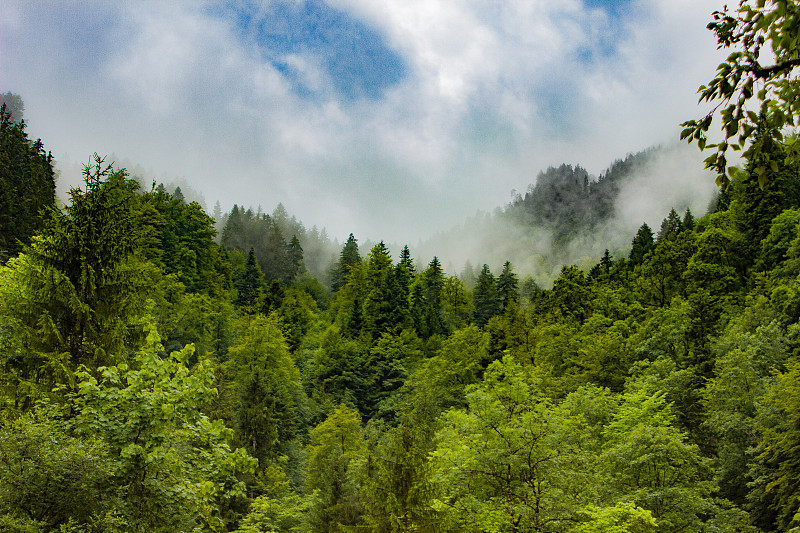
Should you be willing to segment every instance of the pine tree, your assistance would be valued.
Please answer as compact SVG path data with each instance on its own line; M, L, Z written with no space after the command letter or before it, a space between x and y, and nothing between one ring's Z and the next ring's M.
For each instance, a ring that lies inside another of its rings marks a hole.
M486 325L491 317L498 315L501 311L501 302L498 294L496 281L488 266L484 264L478 276L475 287L473 292L475 309L474 316L474 320L477 325L482 326Z
M657 239L660 242L672 238L684 230L682 219L674 208L670 210L668 215L662 222L660 230Z
M138 256L141 228L133 206L134 192L138 186L124 170L116 170L95 154L94 161L84 168L86 190L74 189L70 191L71 201L63 212L54 212L41 236L25 253L8 265L0 281L0 323L15 325L4 340L18 356L8 359L6 367L11 389L21 386L34 396L40 392L49 393L56 385L71 382L73 371L82 365L92 368L112 364L140 346L146 336L147 325L140 315L152 296L155 272ZM22 392L22 403L28 393Z
M46 219L46 210L55 206L55 173L51 154L45 152L41 141L32 141L28 139L24 122L14 122L11 114L4 103L0 108L0 261L18 254L25 245L29 244L32 237L42 229Z
M338 262L331 271L331 288L333 292L336 292L344 286L347 282L350 268L356 264L361 262L361 259L358 248L357 240L351 232L342 250Z
M303 272L305 268L303 262L303 250L300 241L296 235L293 235L291 240L288 245L288 253L287 253L289 262L288 279L290 283L295 280L297 276Z
M646 254L653 248L654 244L653 233L649 226L645 222L639 229L632 242L632 246L629 256L629 263L632 268L642 263Z
M263 275L259 266L256 260L254 249L250 248L244 270L234 275L234 285L238 292L236 300L236 304L241 307L252 307L256 305L263 291Z
M497 280L497 291L500 301L501 310L505 310L511 305L519 303L519 288L518 277L513 271L511 263L507 261L503 264L503 269Z

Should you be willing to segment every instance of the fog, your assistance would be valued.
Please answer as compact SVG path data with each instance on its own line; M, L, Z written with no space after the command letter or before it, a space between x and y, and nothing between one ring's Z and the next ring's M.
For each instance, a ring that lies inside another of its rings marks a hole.
M433 0L295 0L208 2L77 2L9 0L0 11L0 89L22 95L29 134L53 153L60 173L60 194L80 183L80 166L95 152L115 160L148 183L155 179L180 186L188 198L228 211L234 203L271 210L280 202L308 227L323 228L341 243L351 231L363 242L420 243L508 202L512 190L524 191L542 169L563 163L581 164L596 176L615 158L677 138L680 122L705 113L697 104L697 87L710 79L720 58L712 35L705 27L713 10L723 7L721 0L653 0L492 2ZM648 198L679 198L689 184L710 181L690 156L664 161L664 181L644 176L622 201L620 228L661 215ZM510 236L507 257L519 249L513 228L495 229L497 239ZM458 269L465 255L443 250L439 253ZM533 252L519 259L520 266L539 261ZM528 240L546 244L547 235L527 236Z
M607 221L590 231L580 233L565 245L554 246L553 237L547 229L518 223L500 215L503 205L491 212L479 212L462 223L417 244L416 251L421 263L427 263L435 254L451 275L462 273L467 262L477 271L486 263L495 274L500 272L505 261L510 261L519 276L531 275L540 285L548 286L559 274L562 265L575 264L587 271L598 262L607 248L615 259L627 258L632 239L642 224L646 222L656 234L662 221L673 207L682 215L687 208L698 218L707 212L716 192L715 175L704 169L701 154L693 147L673 142L654 151L643 168L636 169L623 183L614 205L614 215ZM576 166L581 162L566 162Z

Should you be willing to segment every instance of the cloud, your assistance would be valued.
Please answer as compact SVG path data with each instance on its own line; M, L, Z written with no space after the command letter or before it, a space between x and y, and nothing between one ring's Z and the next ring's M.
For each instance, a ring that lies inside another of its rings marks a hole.
M675 137L679 122L697 115L695 89L712 75L717 59L713 38L704 27L712 10L721 7L718 0L632 0L628 2L443 0L275 0L263 2L195 3L11 2L0 14L0 89L22 94L31 134L40 137L57 158L84 161L92 152L115 153L154 171L156 179L183 178L205 194L208 206L219 200L226 210L234 203L271 208L279 202L308 225L327 226L330 235L343 239L351 231L364 238L411 242L462 221L478 209L490 210L507 201L510 189L524 190L541 169L564 162L581 164L598 174L614 159Z

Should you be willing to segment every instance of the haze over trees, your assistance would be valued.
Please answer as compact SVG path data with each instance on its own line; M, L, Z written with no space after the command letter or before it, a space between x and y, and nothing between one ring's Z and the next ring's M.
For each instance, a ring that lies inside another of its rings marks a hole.
M588 268L563 263L551 283L541 283L509 261L448 274L437 255L421 261L408 246L395 250L384 242L365 244L352 233L334 254L323 231L307 230L280 206L270 215L237 205L226 215L222 233L200 205L157 184L146 190L124 170L95 154L84 168L84 186L72 190L64 208L54 206L52 162L41 141L30 142L23 126L4 111L0 131L0 179L15 190L15 217L2 218L0 282L0 530L16 532L348 531L625 532L784 532L800 527L798 479L800 270L800 167L785 136L774 136L748 157L707 212L667 209L659 226L638 223L624 250L604 250ZM597 181L580 168L566 165L543 172L536 184L497 215L550 229L556 249L613 216L616 183L647 155L638 154L616 163ZM737 25L766 4L743 1Z

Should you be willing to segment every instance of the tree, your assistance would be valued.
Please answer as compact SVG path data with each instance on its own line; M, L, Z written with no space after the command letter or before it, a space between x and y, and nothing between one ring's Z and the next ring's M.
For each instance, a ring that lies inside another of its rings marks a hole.
M353 234L351 233L342 249L338 263L333 268L331 272L331 288L333 292L336 292L346 284L348 279L350 268L361 262L357 241Z
M24 103L20 95L12 93L9 91L4 94L0 94L0 106L6 106L6 112L9 113L11 121L18 123L24 119Z
M700 101L715 102L716 106L701 119L685 121L681 138L696 143L700 149L712 148L716 151L705 160L706 167L717 172L717 184L726 187L736 172L728 167L727 150L742 151L744 158L754 164L759 183L763 186L777 170L774 160L761 157L763 149L775 140L783 140L782 130L788 126L795 126L800 110L800 81L796 76L800 61L800 4L791 0L740 0L736 11L715 11L708 28L716 34L719 49L729 49L733 52L717 68L717 75L710 83L699 88ZM708 131L718 111L724 139L718 143L709 143ZM800 145L793 136L787 140L787 159L795 162L800 161ZM757 130L762 134L753 138Z
M253 309L263 294L263 274L256 260L254 249L251 246L243 272L234 274L234 285L237 290L236 304L239 306Z
M610 423L605 428L605 443L602 463L609 473L609 482L614 491L628 501L634 501L643 508L650 511L658 524L660 532L697 531L705 516L712 508L706 503L714 486L710 482L711 472L707 460L702 457L697 446L686 442L686 436L674 427L674 417L662 394L652 395L640 389L623 395L621 404Z
M52 155L44 150L42 142L29 140L25 128L25 122L15 122L10 110L3 105L0 109L0 261L16 255L30 242L32 237L41 230L47 219L47 210L55 207L55 174Z
M522 367L509 358L491 363L481 385L467 393L468 410L452 409L443 415L443 427L437 434L437 447L431 457L433 464L433 478L440 492L433 505L443 516L443 531L564 531L582 502L581 498L590 498L591 490L584 485L579 491L581 460L576 441L582 432L575 426L577 420L560 414L540 392L539 377L531 367Z
M482 326L486 325L491 317L498 315L501 311L501 304L497 289L496 279L489 268L488 265L484 264L477 279L473 292L474 310L474 320L477 325Z
M37 395L49 393L55 385L73 382L72 372L82 365L92 368L110 364L128 356L128 350L137 350L144 341L148 299L153 293L158 274L152 266L138 257L141 225L134 208L133 196L138 185L122 170L116 170L95 154L94 161L84 169L86 190L70 190L71 202L64 211L54 213L41 235L26 252L0 269L0 321L8 330L4 378L9 378L18 408L25 408L24 403Z
M758 461L751 468L751 475L754 479L749 497L758 524L766 529L787 531L800 524L800 517L797 512L800 507L800 462L797 451L800 445L800 362L796 357L787 363L785 372L779 374L775 383L766 394L765 401L767 409L760 422L763 427L763 438L757 449Z
M674 208L669 212L667 217L663 220L656 241L661 242L674 237L684 230L682 219Z
M373 339L377 339L382 333L393 331L402 326L402 318L398 317L400 303L393 298L397 293L397 285L391 258L388 248L381 242L372 248L367 259L365 274L365 285L366 295L363 305L364 329L371 334Z
M0 427L0 531L41 531L57 531L71 522L82 524L102 521L105 514L113 509L116 502L113 487L113 465L107 444L99 438L80 438L70 434L64 422L55 420L40 413L37 417L29 414L11 423Z
M398 425L379 435L376 445L369 446L363 490L363 498L366 510L365 521L376 531L389 533L427 530L435 520L435 515L430 505L432 486L430 479L431 464L428 460L432 447L432 429L426 417L423 398L416 398L419 402L412 408L407 405Z
M416 307L415 311L423 322L423 336L427 338L432 335L441 335L446 333L442 305L442 291L446 280L438 257L434 256L426 269L415 279L415 284L421 286L421 299L418 293L414 300Z
M267 317L258 314L250 322L236 344L230 348L230 365L235 376L238 389L238 402L234 409L235 442L248 450L251 455L259 460L262 470L270 462L275 462L280 454L287 454L287 445L294 436L297 426L299 405L302 400L300 376L285 340L278 318L274 314Z
M653 233L649 226L645 223L639 229L632 242L631 249L629 256L629 262L632 268L642 263L646 255L654 246L654 242Z
M311 510L313 531L325 533L339 531L339 526L352 526L361 523L362 508L351 464L362 457L365 450L360 416L357 411L342 404L329 414L327 418L309 432L307 491L316 492L314 505Z
M236 477L253 469L255 461L247 457L243 450L231 451L228 442L232 433L220 420L211 420L201 411L216 394L214 371L210 361L201 361L190 370L187 365L193 351L192 345L163 359L157 353L159 349L157 334L151 329L146 348L139 352L135 369L125 363L100 369L98 377L84 371L77 372L77 391L69 395L72 417L66 421L75 435L86 440L99 439L106 445L112 464L116 508L125 521L125 530L137 532L169 532L190 530L195 527L222 528L218 505L241 494L244 486Z
M297 235L293 235L287 247L287 251L289 263L289 270L287 274L287 281L290 283L294 281L297 277L300 274L304 271L303 258L303 249Z
M214 239L216 232L213 219L206 214L201 206L196 202L187 203L180 197L168 194L163 186L159 186L135 199L143 219L143 229L142 246L148 259L164 269L166 273L175 275L186 287L188 291L219 296L227 296L226 292L230 289L230 274Z
M549 295L552 308L561 314L564 318L582 323L591 315L591 304L592 296L591 291L583 271L573 265L562 267L560 276L554 281L552 290Z
M500 299L501 310L507 310L511 305L519 303L519 284L517 275L513 271L511 263L507 261L503 264L503 269L497 280L497 292Z

